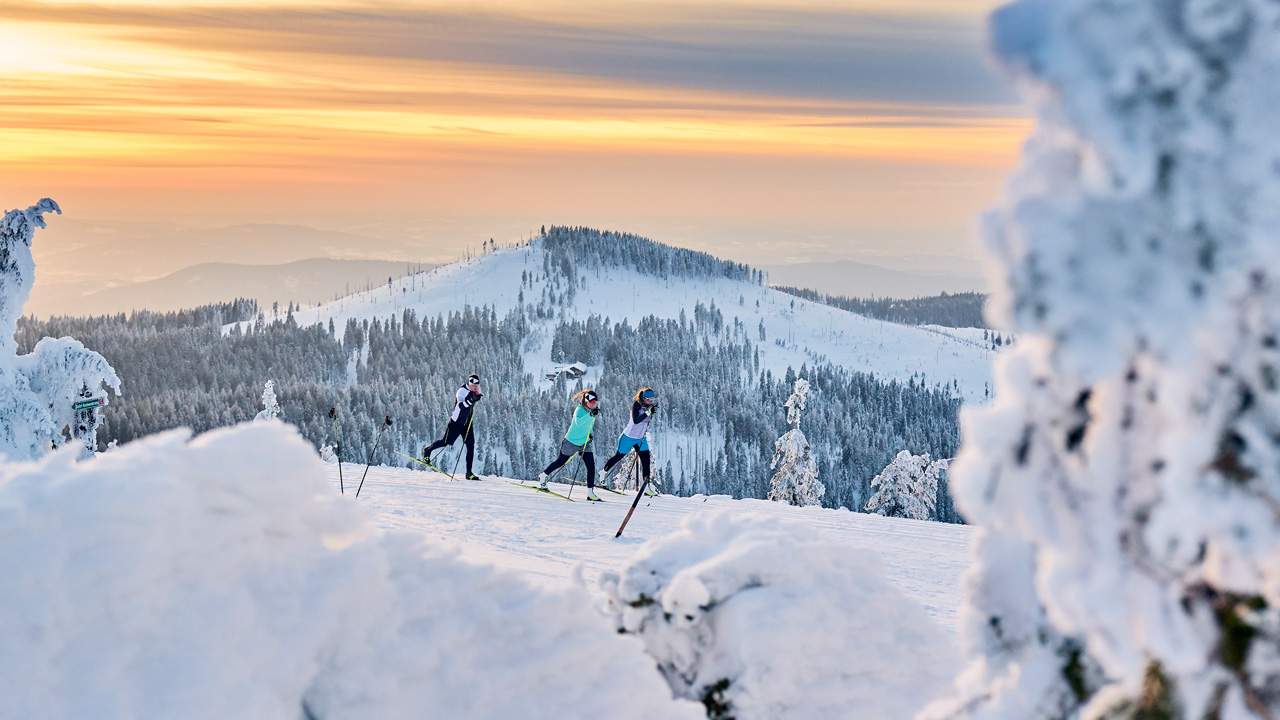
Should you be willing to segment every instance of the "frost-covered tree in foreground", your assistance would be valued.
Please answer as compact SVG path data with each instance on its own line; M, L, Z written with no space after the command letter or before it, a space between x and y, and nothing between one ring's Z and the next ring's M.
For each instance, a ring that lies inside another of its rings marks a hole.
M76 421L73 405L86 387L94 394L105 385L120 393L120 380L104 358L71 338L44 338L26 355L17 356L16 325L33 286L35 266L31 248L35 231L45 227L44 214L62 212L56 202L46 198L26 209L7 211L0 221L0 456L15 460L34 458L71 440L70 432Z
M255 421L278 419L282 413L275 393L273 380L267 380L264 385L262 396L263 409L255 416Z
M793 391L785 404L790 429L775 441L775 453L770 468L775 470L767 499L799 506L819 505L826 489L818 477L818 469L807 438L799 427L810 388L808 381L799 377L794 384Z
M866 511L889 517L897 517L924 520L936 519L939 478L946 472L949 461L945 459L933 460L928 454L916 455L903 449L870 484L873 494L866 504Z
M711 719L768 720L775 718L907 718L951 676L955 662L948 638L914 603L889 584L874 556L825 539L808 524L738 510L690 515L678 531L644 545L619 572L602 575L601 582L620 632L639 636L677 696L702 701Z
M1022 0L997 11L991 24L995 52L1029 88L1039 121L1003 207L989 217L986 230L998 286L989 312L1020 341L1000 357L994 404L964 413L964 446L953 467L953 493L966 518L984 528L968 590L966 644L972 659L951 702L930 713L942 717L1026 718L1091 717L1208 718L1276 717L1280 709L1280 145L1280 2L1254 0Z

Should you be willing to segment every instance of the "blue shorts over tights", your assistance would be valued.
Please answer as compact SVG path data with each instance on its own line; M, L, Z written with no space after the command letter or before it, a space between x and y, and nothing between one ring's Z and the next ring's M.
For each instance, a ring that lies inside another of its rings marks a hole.
M650 448L646 437L638 439L623 434L619 437L617 451L618 455L625 455L635 447L642 451L648 452Z

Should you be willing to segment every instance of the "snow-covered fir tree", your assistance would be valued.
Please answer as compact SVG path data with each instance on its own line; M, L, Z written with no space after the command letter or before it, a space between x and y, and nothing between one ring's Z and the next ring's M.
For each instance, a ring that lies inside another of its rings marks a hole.
M949 461L945 459L933 460L927 452L918 456L904 449L898 453L890 464L871 481L872 496L866 504L866 511L886 516L925 520L937 520L937 503L939 479L946 472Z
M29 354L19 355L15 334L19 318L33 286L35 266L31 247L36 230L46 227L44 214L62 212L57 203L47 198L26 209L7 211L0 221L0 456L12 459L33 459L71 440L77 421L74 403L83 399L82 390L92 397L105 385L119 393L120 380L104 358L70 337L40 339ZM95 416L92 426L82 428L83 436L92 442L100 417Z
M964 517L983 527L967 599L965 643L972 661L950 702L935 707L931 716L978 718L1271 718L1280 714L1280 396L1280 86L1280 4L1262 0L1022 0L997 11L991 23L995 52L1030 88L1039 122L1004 205L989 217L986 232L999 282L989 310L997 327L1014 331L1019 341L999 359L994 403L964 412L964 445L955 463L952 488Z
M776 440L771 468L774 472L771 481L768 499L798 506L819 505L826 489L818 477L818 469L808 440L799 427L810 389L809 381L799 377L794 383L792 393L785 403L789 430Z
M255 417L255 421L259 421L276 419L281 416L281 409L275 393L273 380L267 380L264 385L261 398L262 402L262 409Z

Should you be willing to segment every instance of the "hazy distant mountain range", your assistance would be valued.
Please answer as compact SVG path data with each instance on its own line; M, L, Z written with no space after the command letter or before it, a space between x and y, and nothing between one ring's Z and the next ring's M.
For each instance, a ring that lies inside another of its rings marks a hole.
M762 266L768 273L769 285L805 288L828 294L862 298L873 297L908 298L931 296L942 293L983 292L987 290L985 281L977 272L963 268L947 274L896 270L873 264L850 261L826 261L791 264Z
M103 314L142 309L165 311L198 306L243 297L257 300L261 308L269 309L274 301L286 307L289 302L312 304L331 300L338 296L386 284L389 278L397 279L417 269L428 269L432 267L393 261L313 258L280 264L260 265L225 263L201 263L153 280L101 288L89 282L37 285L25 313L43 317L54 314Z
M91 281L37 284L25 313L43 317L55 314L102 314L144 309L163 311L187 308L243 297L258 300L260 307L269 308L273 302L314 304L370 287L385 284L389 277L397 279L417 269L432 267L396 261L313 258L278 264L200 263L152 280L125 283L103 288L100 282ZM985 289L979 277L906 272L870 264L847 261L836 261L766 266L770 285L808 288L824 293L855 297L886 297L907 298Z
M434 260L429 249L406 237L388 241L350 233L283 224L250 224L213 228L194 228L146 222L80 222L60 218L36 249L38 281L25 312L37 315L111 313L141 308L168 310L246 297L255 299L266 308L273 302L315 303L333 299L335 294L362 289L368 284L384 284L388 276L399 278L418 265L366 257L386 251L386 256ZM885 263L842 260L756 266L767 271L769 284L813 289L821 293L852 297L914 297L966 291L986 291L985 285L971 262L933 257L887 259Z

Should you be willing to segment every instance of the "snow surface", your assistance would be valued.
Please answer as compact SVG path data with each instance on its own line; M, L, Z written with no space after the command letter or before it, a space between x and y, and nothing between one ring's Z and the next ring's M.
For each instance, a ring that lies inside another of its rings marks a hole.
M661 560L673 581L661 601L687 616L690 593L740 588L714 608L714 648L707 671L729 673L739 718L816 717L853 702L880 717L904 716L945 690L935 671L952 655L955 591L970 536L965 528L726 498L660 498L638 509L623 540L612 539L627 504L620 495L601 505L560 500L497 478L451 481L433 473L373 467L359 499L338 493L338 469L353 484L362 467L326 465L292 427L261 420L191 438L185 430L162 433L79 463L72 447L36 461L0 465L0 576L7 580L0 620L0 718L268 717L367 718L560 718L565 717L702 718L701 704L675 698L651 643L617 632L621 618L608 615L605 588L634 588L637 573ZM609 586L598 578L602 569L621 571Z
M826 361L852 369L904 381L921 373L932 383L958 382L965 400L982 401L990 380L992 351L962 334L943 333L872 319L738 280L675 277L664 279L620 267L607 267L586 273L587 287L578 291L574 304L564 308L566 319L583 319L594 314L634 324L647 315L677 319L683 309L691 319L695 304L715 302L731 328L735 317L744 323L748 337L759 346L762 366L781 376L789 366L798 370L803 364ZM333 320L340 335L348 319L390 318L412 308L420 319L459 310L466 305L493 306L500 316L518 306L522 272L540 277L524 289L526 303L536 303L542 292L542 249L534 243L450 264L327 304L295 312L295 321L304 326ZM558 366L550 359L550 320L542 333L535 329L526 356L526 370L540 377ZM758 325L763 321L767 340L758 342Z
M886 579L873 552L853 550L793 518L728 508L719 511L689 514L679 531L644 545L620 573L606 575L603 584L619 627L642 638L671 685L684 698L713 701L723 716L743 720L783 718L831 718L855 715L866 718L910 718L927 697L951 680L956 656L948 638Z
M724 496L682 498L664 495L639 505L622 538L613 537L633 498L601 491L604 503L569 502L516 486L512 481L487 476L484 481L452 481L435 473L384 467L371 468L359 501L373 512L374 522L385 529L406 530L454 545L460 557L516 570L538 585L555 588L578 576L592 588L602 573L621 568L643 542L677 533L686 517L726 510L801 521L825 538L854 552L865 551L879 558L888 582L922 607L947 635L954 635L960 596L960 580L969 563L970 527L901 519L815 507L800 508L762 500L737 500ZM349 494L365 466L346 462L342 467ZM337 465L327 467L334 488L339 484ZM566 495L569 486L552 483L550 487ZM578 498L584 492L580 483L573 493Z
M350 495L342 499L324 480L326 467L294 429L268 420L219 430L189 442L186 431L172 431L124 446L93 460L77 463L73 448L36 462L0 464L0 577L6 578L0 620L0 719L143 718L513 718L615 717L688 719L704 717L700 705L676 700L638 641L620 636L583 591L561 581L554 589L534 587L517 574L467 562L443 544L426 542L420 535L375 532Z

